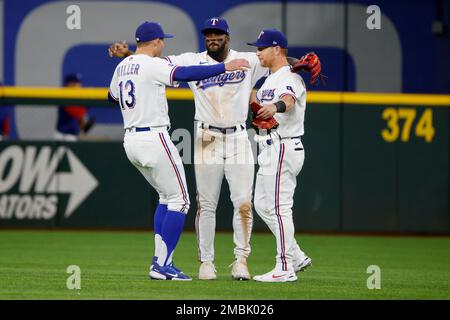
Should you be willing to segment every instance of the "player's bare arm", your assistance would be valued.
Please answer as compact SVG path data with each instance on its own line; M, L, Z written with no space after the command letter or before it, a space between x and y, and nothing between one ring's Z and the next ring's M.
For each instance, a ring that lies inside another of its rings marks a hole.
M109 55L110 57L123 58L127 57L133 54L134 54L134 52L130 50L128 44L124 41L122 42L116 42L111 45L108 50Z
M250 69L250 65L248 61L245 59L234 59L229 62L225 63L225 70L228 71L242 70L246 71L246 70Z
M279 111L276 104L266 104L259 110L257 114L257 118L259 118L265 120L273 116ZM291 96L284 96L280 101L284 102L285 106L285 111L282 112L288 112L293 108L295 104L295 99Z

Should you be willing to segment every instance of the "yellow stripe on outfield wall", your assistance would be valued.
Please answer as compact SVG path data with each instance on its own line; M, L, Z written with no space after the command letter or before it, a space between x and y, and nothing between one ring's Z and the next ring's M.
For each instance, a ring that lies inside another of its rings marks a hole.
M73 98L91 100L102 100L107 98L108 89L104 88L64 88L42 87L0 87L0 97L7 98L26 98L33 99L31 98L44 99L55 99L59 98L64 99L68 99Z
M307 95L307 101L311 103L333 103L356 104L394 105L406 105L429 106L450 106L450 95L432 94L411 94L389 93L369 93L337 92L309 92Z
M6 87L0 87L0 98L23 98L30 99L34 98L41 99L69 99L73 98L89 100L102 100L107 99L108 89L106 88L64 88L42 87ZM191 89L166 89L168 99L173 100L189 100L193 99L193 95Z
M350 104L379 105L406 105L429 106L450 106L450 95L434 94L412 94L390 93L376 93L332 92L307 92L307 101L310 103ZM59 99L57 98L66 99L74 98L86 100L101 100L106 99L108 90L107 88L64 88L42 87L0 87L0 98ZM168 100L190 100L194 98L191 89L166 89Z

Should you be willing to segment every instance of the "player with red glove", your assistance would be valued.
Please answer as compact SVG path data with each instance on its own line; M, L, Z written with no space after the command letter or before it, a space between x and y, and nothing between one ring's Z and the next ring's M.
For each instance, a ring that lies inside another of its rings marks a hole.
M293 73L287 58L288 41L283 33L275 29L265 29L260 32L257 40L248 44L257 48L256 53L262 67L270 68L271 73L256 93L252 95L251 99L259 104L252 103L252 109L255 117L252 123L260 129L270 129L265 132L258 131L254 138L258 143L259 150L258 159L259 168L256 179L254 201L254 205L258 214L268 226L276 238L277 253L275 268L264 274L254 276L254 280L264 282L290 282L298 280L296 273L303 270L311 265L312 261L300 248L295 238L295 231L292 212L294 191L297 184L297 176L301 171L305 156L301 137L304 133L304 121L306 105L306 90L304 82L298 74ZM298 68L320 73L320 65L317 65L317 60L311 55L299 61Z

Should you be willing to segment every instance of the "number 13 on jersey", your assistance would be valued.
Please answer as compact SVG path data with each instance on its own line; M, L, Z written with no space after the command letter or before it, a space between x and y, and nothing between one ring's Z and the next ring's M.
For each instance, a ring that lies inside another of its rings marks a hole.
M124 81L119 82L119 91L120 89L119 95L120 95L119 100L120 106L124 111L126 107L130 109L134 108L135 104L136 104L135 91L135 86L132 80L127 80L124 85Z

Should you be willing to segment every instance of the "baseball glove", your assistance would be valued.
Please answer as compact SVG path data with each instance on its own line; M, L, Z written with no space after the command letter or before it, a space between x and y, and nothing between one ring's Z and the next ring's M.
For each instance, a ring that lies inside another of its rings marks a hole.
M310 52L300 58L295 64L296 65L291 66L291 70L292 72L297 73L303 70L311 73L311 78L309 83L314 84L319 77L322 81L323 83L323 77L324 77L321 73L321 63L319 58L316 53L312 52Z
M258 111L262 108L262 106L256 102L252 102L250 105L253 113L253 117L252 124L255 128L259 129L263 129L267 130L271 129L275 129L278 127L278 123L274 117L269 118L264 120L262 119L258 119L257 116Z

